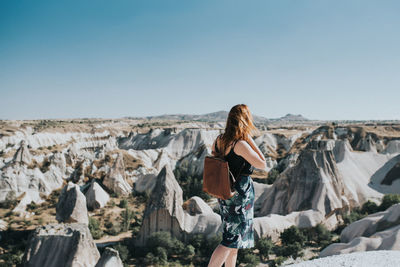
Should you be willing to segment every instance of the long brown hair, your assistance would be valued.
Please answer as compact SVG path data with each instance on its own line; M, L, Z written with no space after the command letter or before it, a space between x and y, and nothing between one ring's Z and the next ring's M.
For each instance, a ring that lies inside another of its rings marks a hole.
M228 115L225 130L221 137L221 141L220 143L221 147L221 151L225 151L229 144L236 140L244 140L249 141L248 136L257 130L253 123L253 118L247 105L243 104L239 104L232 107Z

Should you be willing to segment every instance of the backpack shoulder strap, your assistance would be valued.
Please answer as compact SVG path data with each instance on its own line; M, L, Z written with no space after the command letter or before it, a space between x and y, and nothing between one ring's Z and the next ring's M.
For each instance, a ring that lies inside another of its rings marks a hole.
M236 144L239 140L235 140L232 146L232 150L234 148Z
M217 146L217 142L221 135L218 135L215 142L215 151L219 154L220 153L218 147Z

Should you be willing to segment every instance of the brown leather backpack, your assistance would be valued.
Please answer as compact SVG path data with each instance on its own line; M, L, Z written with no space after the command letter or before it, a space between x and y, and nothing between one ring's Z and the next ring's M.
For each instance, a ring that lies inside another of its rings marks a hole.
M215 146L216 156L206 156L204 161L203 182L203 191L204 191L213 196L221 199L226 200L234 196L234 185L236 181L235 177L229 169L228 163L225 159L224 153L219 153L217 146L217 142L215 142ZM235 147L233 145L232 149Z

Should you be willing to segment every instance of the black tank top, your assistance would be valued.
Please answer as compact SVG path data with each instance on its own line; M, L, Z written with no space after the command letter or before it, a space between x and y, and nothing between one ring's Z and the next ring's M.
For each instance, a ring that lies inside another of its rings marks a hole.
M241 175L249 175L253 173L253 166L241 156L236 154L234 151L235 144L240 140L236 140L233 144L231 149L229 153L223 157L225 158L225 159L228 163L229 168L233 175L234 175L237 179L241 173ZM215 152L220 153L218 148L217 145L217 141L215 143ZM217 139L220 137L218 135Z

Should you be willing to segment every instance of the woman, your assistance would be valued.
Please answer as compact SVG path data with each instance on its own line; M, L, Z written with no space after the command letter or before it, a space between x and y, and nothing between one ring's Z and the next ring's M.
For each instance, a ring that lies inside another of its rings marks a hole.
M218 199L222 219L223 229L223 239L214 251L212 255L208 266L221 266L224 262L226 267L233 267L236 263L237 253L239 248L249 248L254 247L253 224L254 189L252 180L250 176L254 167L260 169L266 169L266 163L265 158L252 139L251 134L257 128L253 125L252 116L246 104L240 104L231 108L228 117L224 134L217 137L213 144L213 155L222 153L227 161L230 169L237 180L235 184L235 195L231 198L227 200Z

